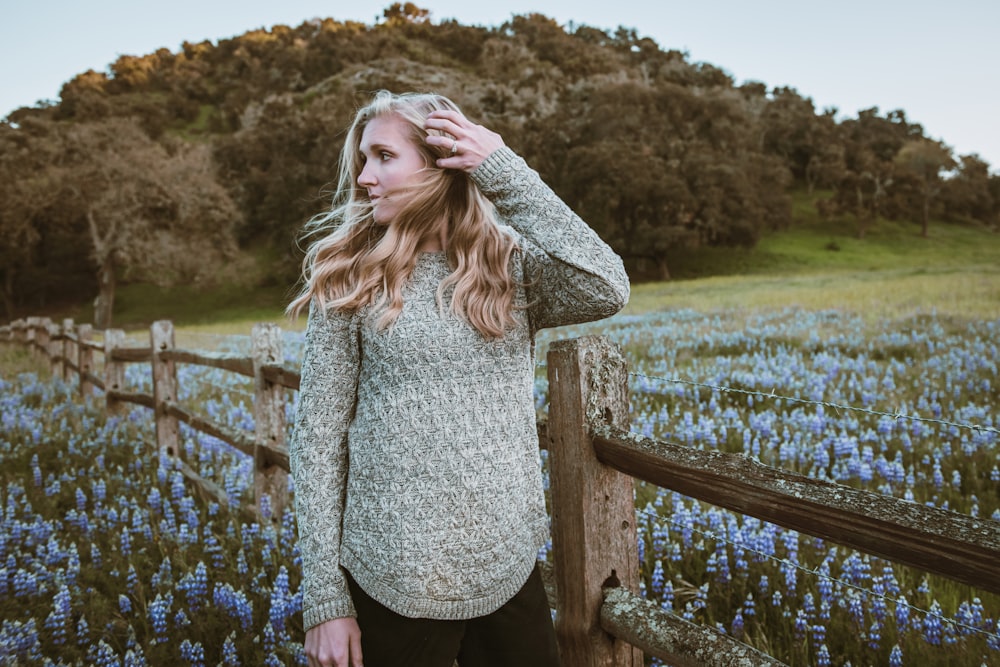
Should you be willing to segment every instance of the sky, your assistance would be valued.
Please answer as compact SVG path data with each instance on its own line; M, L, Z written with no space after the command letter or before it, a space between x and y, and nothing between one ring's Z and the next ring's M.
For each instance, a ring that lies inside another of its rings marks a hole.
M452 18L465 25L498 26L515 15L540 13L565 26L571 23L613 30L622 25L656 41L661 48L685 51L692 62L707 62L728 72L738 84L756 80L770 87L789 86L813 101L818 112L832 106L843 116L854 117L860 110L878 106L881 113L903 108L909 121L922 124L926 136L946 142L957 156L976 153L1000 174L1000 3L995 0L844 0L820 3L804 0L511 0L415 0L416 5L430 11L433 23ZM216 41L281 23L293 27L318 16L373 24L392 0L181 0L150 2L131 0L0 0L0 117L41 100L57 100L62 84L88 69L103 71L121 55L143 55L164 47L176 52L184 41Z

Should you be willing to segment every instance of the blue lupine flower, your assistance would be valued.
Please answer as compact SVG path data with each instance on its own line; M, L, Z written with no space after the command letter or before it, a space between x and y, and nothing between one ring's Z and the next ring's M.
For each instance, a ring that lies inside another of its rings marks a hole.
M53 642L58 646L64 645L67 641L69 632L69 625L71 621L71 598L69 589L65 585L60 587L53 600L53 609L46 619L45 624L46 629L50 630L52 634Z
M816 654L816 663L817 667L829 667L831 664L831 660L828 648L824 642L819 647Z
M36 452L32 457L30 464L32 469L33 481L35 487L42 487L42 473L39 464L38 454Z
M903 662L903 654L900 646L896 643L891 651L890 656L889 663L890 667L902 667L904 663Z
M738 609L731 624L730 630L730 634L736 638L740 638L743 636L744 626L744 617L741 609Z
M164 642L168 640L167 633L168 626L167 619L172 602L172 597L168 593L166 597L158 593L156 599L148 606L148 613L150 621L154 631L155 638L155 642Z
M931 605L929 611L925 614L922 625L924 640L929 644L937 646L942 644L942 634L941 609L938 602L934 600Z
M185 638L181 643L180 648L181 657L192 667L204 667L205 663L205 653L204 648L200 642L192 642Z
M223 645L222 655L223 665L226 667L240 667L241 663L240 662L235 644L233 640L235 633L231 633L226 639Z
M102 639L101 639L94 650L88 656L95 667L121 667L121 662L118 655L113 648Z
M78 646L88 646L91 642L89 635L89 627L85 617L81 615L77 623L76 633Z
M881 625L877 619L871 625L868 631L868 645L871 649L876 651L880 648L881 636Z
M654 595L658 596L662 595L664 580L664 573L661 560L657 559L655 562L653 572L652 572L650 585Z
M191 625L191 621L183 609L179 609L176 613L174 617L174 623L175 627L179 628L183 628Z

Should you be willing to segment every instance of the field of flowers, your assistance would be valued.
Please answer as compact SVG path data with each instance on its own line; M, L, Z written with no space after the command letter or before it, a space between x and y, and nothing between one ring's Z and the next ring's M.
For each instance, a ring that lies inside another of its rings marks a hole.
M261 525L243 518L237 507L248 500L253 465L226 445L183 428L185 462L226 490L230 506L195 497L177 467L154 454L151 413L138 406L119 417L105 417L102 397L81 401L72 387L41 372L6 372L0 363L0 521L0 665L304 665L294 514ZM615 318L600 329L624 347L632 370L633 431L695 447L745 453L769 465L1000 521L1000 450L998 433L1000 322L962 321L931 316L873 323L841 312L787 311L709 315L688 311ZM855 552L646 485L637 485L637 502L644 595L698 623L715 626L792 665L1000 665L1000 597ZM249 381L221 371L181 365L181 402L231 426L252 430ZM595 332L582 327L547 334L539 343L538 406L545 406L544 349L551 337ZM149 391L148 366L129 366L129 390ZM301 333L286 333L286 358L293 363L301 352ZM289 417L295 412L295 393L290 391ZM0 345L0 361L15 354ZM236 337L227 343L234 349L246 342Z

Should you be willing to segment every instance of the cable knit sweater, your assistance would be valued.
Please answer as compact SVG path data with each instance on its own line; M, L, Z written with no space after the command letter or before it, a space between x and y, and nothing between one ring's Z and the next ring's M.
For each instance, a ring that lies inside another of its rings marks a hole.
M422 253L403 292L404 307L391 329L377 330L367 309L351 314L310 310L301 375L300 395L290 453L303 573L303 610L306 629L333 618L356 615L341 567L346 568L368 595L403 616L442 619L466 619L492 613L510 599L525 582L549 533L541 477L533 393L535 332L542 328L599 319L619 311L628 298L629 282L619 257L509 148L500 148L471 173L475 183L494 204L498 217L519 246L510 262L514 280L523 285L516 294L516 326L500 340L489 340L435 302L438 283L450 273L444 253Z

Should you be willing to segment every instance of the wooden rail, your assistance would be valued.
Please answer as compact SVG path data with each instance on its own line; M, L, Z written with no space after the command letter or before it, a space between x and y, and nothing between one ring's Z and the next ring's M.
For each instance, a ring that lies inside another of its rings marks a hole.
M697 450L681 445L650 439L601 422L592 428L594 450L599 461L616 470L697 499L797 531L822 538L886 559L901 563L996 593L1000 593L1000 521L977 518L766 466L743 455Z
M564 663L576 667L642 666L644 652L675 665L775 665L781 663L713 628L698 626L638 596L639 569L632 480L641 479L718 506L1000 594L1000 522L970 517L768 467L741 455L702 451L629 433L627 367L620 350L604 338L590 336L552 343L548 352L549 418L537 425L541 446L549 450L552 514L553 568L545 568L547 590L556 610L556 631ZM150 347L126 347L124 331L105 330L103 345L90 342L90 330L74 328L68 319L61 328L36 317L0 328L0 341L14 341L49 359L54 373L65 378L75 371L85 395L103 388L109 412L120 411L126 402L142 405L154 410L157 446L164 455L178 458L178 422L226 442L255 460L254 505L240 510L259 519L259 498L266 492L279 516L287 501L288 452L283 443L285 390L299 388L299 372L283 364L279 330L271 324L254 326L252 355L247 358L174 348L172 324L164 320L153 324ZM178 405L175 363L190 363L231 371L254 379L255 434L233 431ZM124 387L124 363L150 362L154 394L127 392ZM228 504L224 490L180 461L180 469L203 497ZM105 359L103 379L93 373L88 355L103 352Z

